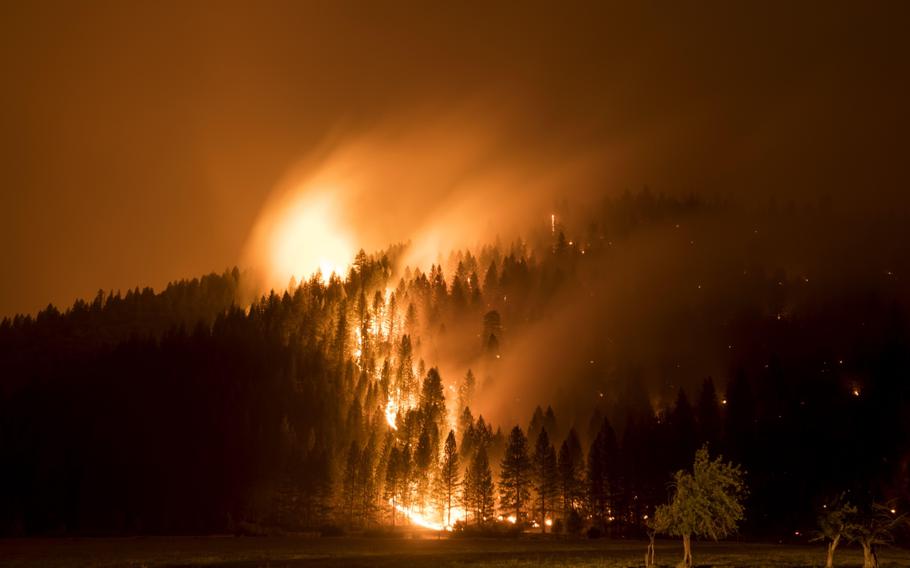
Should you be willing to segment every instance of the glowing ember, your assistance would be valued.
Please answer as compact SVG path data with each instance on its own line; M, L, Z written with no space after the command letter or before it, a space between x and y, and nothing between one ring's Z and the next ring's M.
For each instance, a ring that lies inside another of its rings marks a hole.
M548 527L552 527L553 524L553 520L548 518L545 521L545 525Z
M508 522L512 524L515 524L517 521L517 519L515 515L511 515L507 517Z

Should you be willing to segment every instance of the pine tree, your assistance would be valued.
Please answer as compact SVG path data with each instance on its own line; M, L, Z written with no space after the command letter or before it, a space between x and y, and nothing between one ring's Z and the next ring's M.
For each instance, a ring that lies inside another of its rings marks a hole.
M443 511L446 526L452 526L452 520L451 515L453 506L456 502L458 489L460 485L459 472L459 459L457 446L454 431L450 430L445 442L442 461L440 470L440 484L441 494L443 501Z
M527 436L529 440L536 440L544 426L544 416L542 408L538 405L535 409L528 427Z
M397 447L392 447L387 461L383 492L383 498L390 506L390 511L391 523L394 528L396 517L396 510L394 502L398 495L398 490L400 486L401 466L401 456Z
M551 443L546 429L542 429L537 439L533 459L534 487L537 498L536 510L540 513L540 523L542 532L546 533L548 515L553 509L559 494L559 476L557 466L557 456Z
M577 460L574 454L569 437L561 445L558 456L559 489L562 502L562 516L566 527L568 528L568 521L571 515L576 514L576 507L583 494L583 482L581 478L582 474L577 465ZM575 433L571 430L570 436Z
M428 495L430 487L430 482L433 478L430 466L436 462L435 454L432 441L427 427L422 429L414 455L413 464L414 469L413 473L416 483L416 500L422 509ZM435 429L435 425L429 425L429 427Z
M416 398L417 380L414 374L412 354L412 346L410 338L407 334L401 337L398 352L398 364L396 376L397 403L399 408L411 406Z
M521 521L525 513L525 509L530 499L531 471L531 461L528 453L527 440L523 432L519 426L515 426L511 431L501 466L499 487L500 495L500 506L503 512L514 515L516 523Z
M559 436L559 431L557 421L552 406L548 405L543 417L543 427L546 429L551 440L555 441Z
M475 436L474 420L470 408L466 407L459 417L458 425L458 429L461 436L460 451L463 458L468 459L473 455Z
M672 469L683 467L697 448L696 435L695 415L684 389L680 388L677 394L677 398L669 419L671 447L669 449L672 458Z
M469 369L466 375L459 386L458 393L458 415L461 416L465 409L469 408L473 400L476 387L476 380L473 372Z
M479 525L484 525L493 512L495 506L494 495L495 488L485 446L480 446L473 458L465 478L464 493L464 506L467 511L471 512L475 521Z
M359 467L357 475L360 493L358 506L361 519L362 522L367 523L374 522L377 509L378 485L377 477L375 473L377 459L376 458L376 445L375 436L371 436L370 440L362 450L359 462Z
M614 498L616 479L616 463L617 446L614 432L608 419L604 418L589 451L587 464L586 475L587 504L589 510L596 521L604 528L609 519Z
M343 491L342 500L343 514L348 524L353 524L358 509L360 490L359 476L361 456L359 445L356 440L351 442L346 457L344 469L342 485Z
M445 397L443 389L440 375L437 368L433 367L428 372L422 385L419 404L425 420L435 425L437 429L437 433L444 431L446 419Z

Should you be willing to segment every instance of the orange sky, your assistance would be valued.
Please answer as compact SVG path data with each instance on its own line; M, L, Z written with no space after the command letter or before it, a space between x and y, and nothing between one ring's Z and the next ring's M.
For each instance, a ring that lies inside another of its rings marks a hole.
M490 159L520 165L531 154L556 168L596 148L611 174L602 183L609 192L648 185L660 191L703 191L765 199L766 194L810 200L825 194L861 202L880 199L905 206L907 181L908 83L907 4L699 3L687 9L672 2L631 10L600 3L460 3L458 8L403 3L273 2L47 2L7 4L0 19L0 55L5 75L0 97L3 187L0 197L0 314L35 311L50 301L64 305L98 290L153 286L239 263L259 212L288 173L331 140L373 131L377 124L400 124L419 130L413 116L457 113L478 125L508 113ZM394 202L397 189L374 182Z

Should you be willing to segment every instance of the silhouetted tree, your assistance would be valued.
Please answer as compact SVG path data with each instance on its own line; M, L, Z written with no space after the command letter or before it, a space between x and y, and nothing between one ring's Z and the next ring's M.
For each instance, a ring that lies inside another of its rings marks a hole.
M523 432L519 426L515 426L510 433L505 451L505 454L501 462L499 487L500 497L500 507L504 513L513 513L517 522L522 522L526 506L530 498L531 474L532 470L531 461L528 453L527 440Z
M584 456L575 430L571 429L566 439L561 445L558 456L558 465L562 503L563 521L568 529L568 522L571 514L576 514L576 507L584 497Z
M457 493L460 485L459 466L459 458L454 431L450 430L445 442L444 446L440 477L442 494L444 502L444 512L445 524L452 527L452 521L451 517L452 509L457 499Z
M484 525L492 514L495 506L494 495L495 488L485 446L479 446L466 473L463 496L465 510L471 512L475 521L479 525Z
M553 509L559 494L559 472L557 466L557 455L549 439L546 429L542 429L538 435L533 456L533 479L537 502L537 510L540 514L540 523L542 532L546 532L547 520L551 520L548 515Z

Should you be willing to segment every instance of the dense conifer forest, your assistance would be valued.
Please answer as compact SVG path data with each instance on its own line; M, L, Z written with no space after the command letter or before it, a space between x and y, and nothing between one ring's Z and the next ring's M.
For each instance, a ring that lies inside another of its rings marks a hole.
M813 257L804 272L768 257L755 242L728 256L679 257L685 269L639 293L656 311L639 317L618 292L600 304L600 290L623 288L630 261L659 245L678 257L701 245L697 227L730 214L731 204L639 193L609 200L581 222L555 215L544 230L506 245L498 242L448 253L426 271L401 265L409 245L358 255L344 276L318 274L261 295L246 272L236 268L154 290L100 291L92 300L2 319L0 333L0 534L111 534L288 531L366 531L413 524L468 531L532 528L547 532L619 536L643 536L648 519L668 497L668 483L702 445L742 465L749 490L743 535L787 539L813 525L823 502L845 491L857 502L910 497L910 344L905 293L895 276L901 265L885 266L836 286L823 280L836 255ZM826 207L775 207L738 215L758 219L742 229L749 235L777 224L825 226ZM594 298L591 318L605 322L567 331L556 314L567 299ZM520 369L545 363L546 389L524 388ZM530 350L523 338L541 332L548 349ZM568 362L569 355L572 345L585 345L584 362ZM522 399L515 405L498 404L505 392ZM554 343L546 331L555 325L562 339Z

